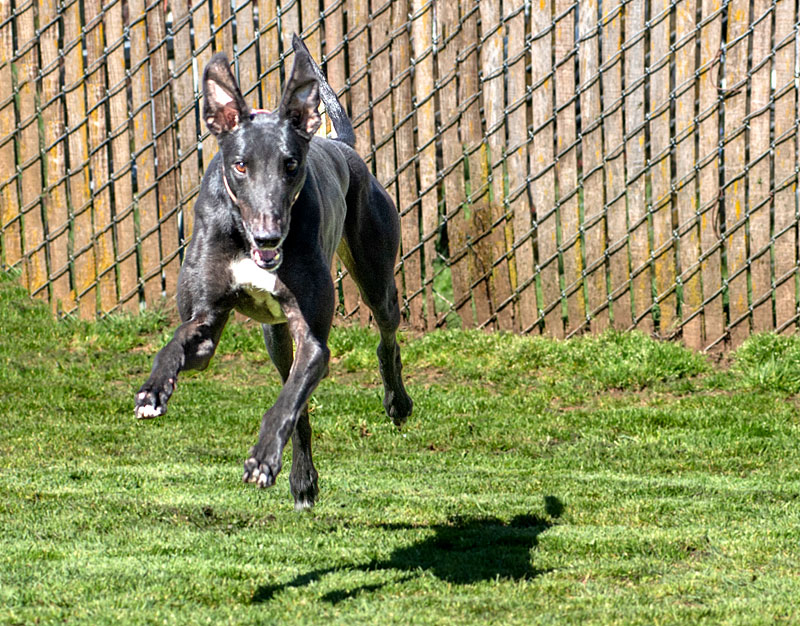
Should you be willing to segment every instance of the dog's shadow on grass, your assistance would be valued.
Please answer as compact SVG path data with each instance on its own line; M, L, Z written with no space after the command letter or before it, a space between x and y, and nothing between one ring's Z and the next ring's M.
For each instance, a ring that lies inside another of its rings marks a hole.
M454 518L445 524L430 526L433 535L409 546L397 549L386 559L373 561L356 567L318 569L299 576L283 584L260 586L253 595L252 603L268 603L275 595L288 588L303 587L335 572L349 571L377 572L390 570L410 573L399 581L419 576L420 570L431 573L437 578L448 583L464 585L489 580L529 580L547 572L531 566L531 550L538 545L538 537L552 526L563 511L563 505L556 497L548 496L545 500L545 510L550 519L532 515L518 515L508 522L492 518ZM387 583L361 585L352 589L335 590L324 595L323 599L334 604L366 592L376 591ZM409 524L383 524L378 527L389 532L419 528Z

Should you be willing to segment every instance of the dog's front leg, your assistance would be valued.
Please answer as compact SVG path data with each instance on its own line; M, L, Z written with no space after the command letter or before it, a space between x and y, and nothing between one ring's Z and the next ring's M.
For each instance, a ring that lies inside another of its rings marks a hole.
M287 379L275 403L263 416L258 441L250 451L249 457L244 465L243 481L256 483L260 487L272 486L282 466L282 455L283 449L297 426L298 421L307 402L317 385L327 372L329 353L325 337L314 334L299 314L289 316L289 326L297 346L297 350Z
M224 315L197 315L186 321L177 328L172 339L157 355L149 378L136 395L135 404L136 417L140 419L157 417L166 413L168 401L176 387L178 372L188 369L205 369L214 353L228 315L227 311Z

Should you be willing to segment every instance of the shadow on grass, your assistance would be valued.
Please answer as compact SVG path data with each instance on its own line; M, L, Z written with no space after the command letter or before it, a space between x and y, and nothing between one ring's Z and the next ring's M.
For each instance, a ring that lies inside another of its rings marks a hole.
M306 586L332 573L353 571L374 572L391 570L410 573L395 582L401 582L419 576L419 570L431 573L440 580L453 584L465 585L488 580L529 580L548 572L531 567L531 550L538 545L538 536L553 526L554 522L534 515L520 515L507 522L492 518L453 518L446 524L429 526L434 535L409 546L395 550L386 560L377 560L355 567L318 569L299 576L283 584L260 586L251 598L253 603L268 603L275 595L286 589ZM376 591L388 583L376 583L327 593L322 599L334 604L363 593ZM556 519L563 513L563 506L557 498L548 495L545 499L545 509L550 518ZM378 527L387 531L400 531L420 528L409 524L383 524Z

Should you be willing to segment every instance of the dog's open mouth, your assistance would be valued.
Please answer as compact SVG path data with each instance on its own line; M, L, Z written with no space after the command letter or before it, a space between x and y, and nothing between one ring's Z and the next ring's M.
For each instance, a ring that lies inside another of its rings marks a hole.
M256 265L262 269L269 270L276 270L280 265L282 261L281 247L271 249L267 249L253 248L251 252L251 256Z

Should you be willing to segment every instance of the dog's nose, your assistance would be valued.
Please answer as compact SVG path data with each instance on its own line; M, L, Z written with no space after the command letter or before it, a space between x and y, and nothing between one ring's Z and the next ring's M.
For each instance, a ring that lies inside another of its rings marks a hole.
M253 235L256 246L261 249L274 249L280 244L281 238L280 232L269 232L265 231L254 233Z

